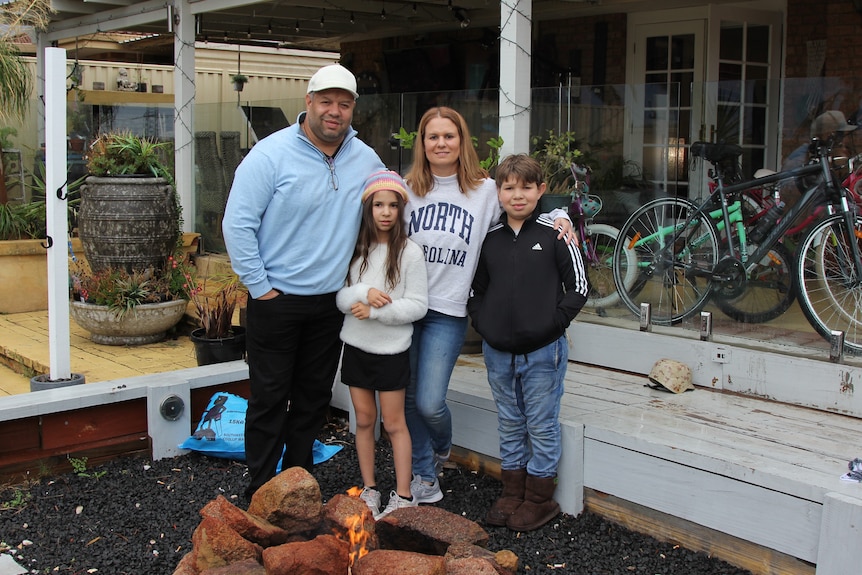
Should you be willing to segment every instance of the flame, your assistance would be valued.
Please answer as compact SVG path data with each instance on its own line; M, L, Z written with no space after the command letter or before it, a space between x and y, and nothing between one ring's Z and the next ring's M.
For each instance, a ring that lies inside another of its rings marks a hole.
M347 534L349 538L350 545L349 562L349 566L353 566L355 561L367 555L369 551L366 547L369 535L364 528L364 521L368 514L364 514L353 516L348 519L348 529Z
M346 521L346 533L350 545L348 574L355 562L355 561L368 554L367 544L369 537L369 533L364 529L365 522L370 518L370 510L366 510L360 514L349 517ZM348 496L358 499L362 492L362 488L355 486L348 489L346 492Z

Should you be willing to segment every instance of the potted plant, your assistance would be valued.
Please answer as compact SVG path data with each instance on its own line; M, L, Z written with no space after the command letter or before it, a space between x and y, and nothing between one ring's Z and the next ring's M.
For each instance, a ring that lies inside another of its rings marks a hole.
M27 174L27 186L32 200L27 203L14 203L0 204L0 313L15 313L45 310L48 305L47 292L48 288L45 241L46 233L45 178L45 168L43 163L37 163L35 172ZM66 185L68 213L70 222L74 221L78 202L77 190L83 180L79 179ZM74 249L80 251L80 239L72 237L70 241ZM60 246L64 251L66 246Z
M575 134L571 131L557 134L551 129L545 138L536 137L532 138L532 146L534 150L531 155L541 164L546 185L546 190L540 201L541 212L549 212L555 208L569 208L573 198L573 189L574 181L570 169L572 164L578 161L584 155L576 146Z
M85 255L94 270L122 266L129 270L161 266L174 249L179 235L179 206L172 184L173 179L169 168L173 149L172 142L159 142L126 131L99 135L91 145L86 157L89 175L81 189L82 198L79 219L79 231Z
M197 316L199 327L192 332L190 337L195 346L196 358L199 366L242 359L245 352L245 327L233 324L234 311L240 299L246 297L246 291L236 275L232 275L211 278L219 287L209 294L207 290L207 282L197 285L187 276L187 284L196 286L190 291L190 298Z
M231 82L233 83L233 87L234 91L242 92L245 84L249 81L248 77L242 74L238 73L231 76Z
M189 264L179 256L170 256L163 266L129 270L124 267L110 267L93 270L85 264L77 261L71 271L71 316L81 327L89 331L94 342L109 345L136 345L161 341L165 336L167 331L175 326L185 314L191 289L187 279L189 275Z

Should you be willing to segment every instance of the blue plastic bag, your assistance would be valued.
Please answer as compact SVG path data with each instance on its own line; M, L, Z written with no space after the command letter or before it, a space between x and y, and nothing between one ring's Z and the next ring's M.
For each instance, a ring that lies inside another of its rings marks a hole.
M248 404L247 400L237 395L225 392L217 392L212 397L194 433L177 447L203 453L215 457L245 461L245 444L244 437L246 413ZM315 440L313 448L313 460L315 464L324 462L341 450L343 446L337 445L327 445ZM280 472L281 463L276 471Z

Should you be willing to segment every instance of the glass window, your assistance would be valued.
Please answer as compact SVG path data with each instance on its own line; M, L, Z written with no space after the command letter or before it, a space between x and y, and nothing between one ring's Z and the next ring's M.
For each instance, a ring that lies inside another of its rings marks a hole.
M720 37L720 45L719 58L722 60L730 60L741 61L743 58L742 52L743 46L743 25L739 23L726 22L722 22Z
M646 71L659 70L668 70L668 38L664 36L647 37L646 56Z
M676 70L681 69L694 69L695 56L694 52L695 36L692 34L672 36L671 68Z
M768 63L769 59L769 45L770 27L766 25L756 25L754 26L749 26L747 30L747 45L746 58L748 62Z
M668 116L666 111L647 110L644 114L644 131L643 140L645 144L659 144L664 143L667 133Z

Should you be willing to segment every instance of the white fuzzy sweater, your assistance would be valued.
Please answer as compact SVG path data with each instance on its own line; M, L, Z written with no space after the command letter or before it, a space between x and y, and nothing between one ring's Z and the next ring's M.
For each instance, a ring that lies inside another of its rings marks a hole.
M413 322L425 316L428 306L428 294L427 273L421 248L412 241L408 241L402 254L400 283L391 290L386 286L385 267L388 248L384 243L373 246L368 257L368 266L362 276L358 277L361 262L357 261L352 264L349 272L352 285L346 285L337 293L336 302L339 309L346 315L341 334L342 341L366 352L381 355L393 355L407 350L412 342ZM351 315L351 306L357 302L368 303L367 294L371 287L390 294L392 302L380 308L370 308L370 319L360 320Z

